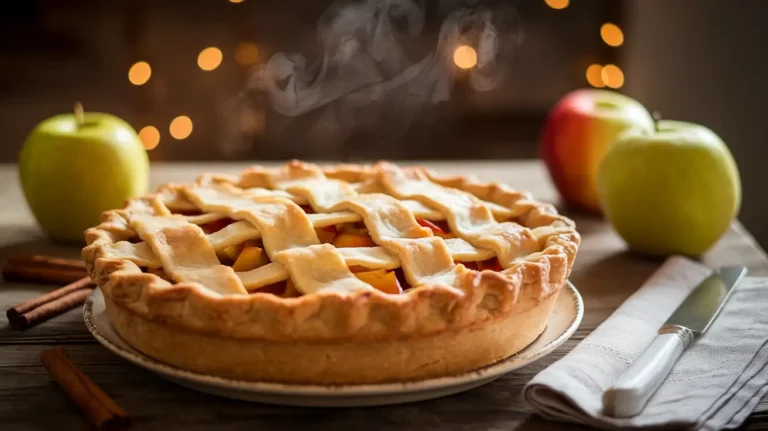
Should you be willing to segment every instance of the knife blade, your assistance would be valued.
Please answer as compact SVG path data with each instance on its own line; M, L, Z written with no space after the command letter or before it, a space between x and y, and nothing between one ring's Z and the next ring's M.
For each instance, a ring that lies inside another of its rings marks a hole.
M687 347L697 338L703 335L716 318L735 289L734 288L747 272L747 268L743 266L718 268L695 288L676 309L660 329L652 342L629 368L622 374L604 394L603 398L604 410L607 415L617 417L630 417L640 413L651 397L656 391Z

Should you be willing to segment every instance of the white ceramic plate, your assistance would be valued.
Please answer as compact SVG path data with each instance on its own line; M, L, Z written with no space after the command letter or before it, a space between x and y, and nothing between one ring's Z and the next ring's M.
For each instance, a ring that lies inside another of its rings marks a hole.
M556 302L547 327L540 337L524 350L499 362L473 371L453 376L401 383L327 386L321 385L302 385L244 381L229 379L187 371L156 360L136 350L120 337L112 326L106 313L103 295L99 289L95 290L85 302L83 313L86 326L96 339L110 350L131 362L185 387L219 396L280 405L336 407L367 406L395 404L436 398L468 390L492 381L511 371L515 370L543 357L565 342L576 330L583 318L583 301L575 287L569 282L562 290Z

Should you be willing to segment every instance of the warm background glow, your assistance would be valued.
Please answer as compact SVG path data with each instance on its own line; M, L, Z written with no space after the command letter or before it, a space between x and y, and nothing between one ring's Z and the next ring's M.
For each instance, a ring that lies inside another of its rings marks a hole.
M143 60L132 65L128 72L128 77L130 82L135 85L142 85L146 83L150 78L151 74L151 68L149 64Z
M622 45L624 40L624 36L622 31L617 25L610 23L606 23L601 26L600 32L602 40L607 44L611 46L617 47Z
M552 8L555 9L563 9L569 6L569 0L545 0L546 4Z
M228 0L232 3L236 3L234 4L241 3L245 0Z
M477 64L477 55L475 49L467 45L460 45L454 52L453 59L455 64L459 67L463 69L469 69L473 67Z
M142 142L145 149L150 150L154 149L159 143L160 139L160 135L159 131L156 127L152 126L146 126L139 131L138 134Z
M264 131L266 120L266 113L262 110L244 109L240 116L240 127L243 132L250 135L258 134Z
M192 132L193 124L190 118L182 115L174 118L170 124L170 133L173 138L180 140L187 138Z
M223 56L221 50L215 47L208 47L201 51L198 57L198 66L202 69L206 71L210 71L215 69L221 64Z
M604 87L605 85L602 78L602 66L596 64L592 64L587 68L586 73L586 78L589 84L594 87L599 88Z
M622 87L624 83L624 75L621 69L617 66L612 64L608 64L603 67L601 72L601 76L603 81L605 85L611 88L617 89Z
M237 63L246 66L254 64L258 62L259 56L259 48L255 43L251 42L244 42L237 45L234 56Z

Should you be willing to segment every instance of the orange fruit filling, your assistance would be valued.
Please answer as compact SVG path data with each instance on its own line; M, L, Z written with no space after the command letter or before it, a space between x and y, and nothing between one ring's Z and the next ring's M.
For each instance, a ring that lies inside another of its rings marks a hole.
M443 238L455 238L455 235L452 234L447 226L447 223L442 223L446 226L441 226L436 222L430 221L420 217L416 219L417 223L423 227L431 229L434 235L439 236Z
M375 247L376 245L370 237L371 236L363 236L354 234L342 233L338 233L334 238L332 242L333 245L338 248L363 247Z
M357 278L369 284L380 291L391 294L399 294L403 292L403 289L398 280L394 271L389 271L382 269L377 270L353 273Z
M252 270L268 264L270 262L266 252L263 248L251 244L245 243L242 248L232 266L233 269L237 272L243 272Z
M270 263L269 258L260 240L249 240L243 243L231 246L217 252L222 263L230 265L237 273L256 269ZM345 223L340 225L317 228L316 232L321 243L329 243L338 248L353 247L376 247L367 230L362 223ZM374 270L358 266L353 266L349 269L358 279L385 293L399 294L410 288L401 267L394 270L378 269ZM260 293L271 294L286 298L302 296L290 279L289 279L252 290L252 294ZM419 225L430 229L434 235L446 238L455 238L445 221L435 222L421 218L416 218ZM503 270L496 257L484 261L470 262L454 262L458 264L463 264L466 268L479 271L486 270L499 271ZM234 222L228 217L200 226L208 234L215 232ZM167 279L167 275L160 269L147 269L147 271Z

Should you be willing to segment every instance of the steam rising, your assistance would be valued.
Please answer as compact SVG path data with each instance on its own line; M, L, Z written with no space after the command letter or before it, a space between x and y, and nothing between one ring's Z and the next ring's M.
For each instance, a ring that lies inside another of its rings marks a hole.
M257 112L263 109L268 112L267 132L280 135L283 140L310 139L314 146L336 147L356 131L390 137L403 133L429 107L449 99L459 73L475 91L486 91L495 87L504 77L514 49L523 39L518 15L509 6L496 6L478 3L442 2L437 12L443 19L438 32L436 48L425 55L413 54L413 47L425 44L420 37L425 27L425 9L411 0L368 0L336 3L321 15L317 28L320 57L311 64L303 55L295 53L276 53L264 64L256 68L236 109ZM461 70L453 63L453 53L460 45L470 45L477 52L477 65L468 71ZM229 148L229 152L238 152L238 148Z

